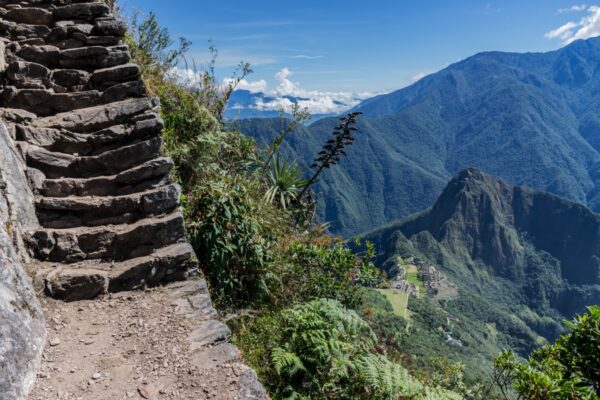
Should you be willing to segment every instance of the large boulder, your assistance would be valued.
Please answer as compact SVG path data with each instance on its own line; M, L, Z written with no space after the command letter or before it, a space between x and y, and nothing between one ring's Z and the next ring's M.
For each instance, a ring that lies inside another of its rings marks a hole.
M38 224L33 207L33 198L19 157L4 124L0 121L0 400L18 400L24 398L34 382L46 336L44 317L28 276L22 264L28 259L21 237L22 232L33 228Z

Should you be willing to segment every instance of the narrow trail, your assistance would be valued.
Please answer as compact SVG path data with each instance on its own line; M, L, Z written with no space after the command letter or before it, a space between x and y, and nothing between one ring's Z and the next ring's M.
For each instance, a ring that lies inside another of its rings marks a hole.
M198 279L182 283L176 283L143 291L123 292L105 296L94 301L64 302L48 299L44 305L48 326L49 337L37 383L29 398L33 400L67 399L104 400L137 399L264 399L264 393L257 381L253 370L240 363L237 349L227 341L229 337L229 330L217 321L204 285Z

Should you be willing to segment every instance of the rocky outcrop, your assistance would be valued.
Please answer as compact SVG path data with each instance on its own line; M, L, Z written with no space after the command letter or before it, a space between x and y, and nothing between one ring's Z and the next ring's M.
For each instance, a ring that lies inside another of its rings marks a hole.
M44 346L46 331L42 312L23 264L28 258L22 240L22 233L37 226L33 204L33 196L29 188L21 160L4 126L0 121L0 297L0 399L5 400L22 398L34 383L36 369L39 365L41 353Z
M70 302L95 298L110 293L143 288L185 279L197 269L193 249L186 240L182 216L178 207L179 189L169 178L172 161L161 154L163 122L158 113L158 100L147 96L138 65L131 64L129 48L123 43L125 24L113 16L109 5L99 1L73 0L0 0L0 104L9 142L15 143L21 161L25 164L30 188L29 197L20 199L36 224L25 223L16 245L28 249L34 259L26 265L37 289L49 296ZM228 339L228 329L209 314L198 327L204 349ZM8 378L30 383L32 368L27 368L29 376L23 379L9 370ZM21 270L12 275L26 282ZM210 332L222 332L217 338Z

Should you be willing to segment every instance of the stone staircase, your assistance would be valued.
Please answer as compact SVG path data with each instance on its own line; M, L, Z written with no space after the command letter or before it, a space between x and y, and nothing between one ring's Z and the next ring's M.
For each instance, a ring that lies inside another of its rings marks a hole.
M179 189L169 178L172 162L161 155L163 122L157 112L158 100L148 97L137 65L130 63L129 48L121 41L126 29L124 23L112 15L109 7L101 2L54 0L0 0L0 34L4 39L1 48L5 58L4 75L0 92L0 103L5 110L2 116L25 161L35 200L36 212L41 227L25 238L35 260L28 268L49 296L70 301L93 298L101 294L153 286L163 282L185 279L189 271L195 267L193 250L185 238L182 216L178 209Z
M15 170L25 169L29 183L27 204L36 203L25 233L16 235L23 258L39 292L53 298L42 301L49 335L53 336L45 348L37 383L31 393L32 399L77 398L95 399L118 398L178 398L261 399L267 397L253 370L243 365L235 347L229 343L230 330L216 318L205 281L199 276L181 283L198 268L192 248L185 238L184 226L178 203L179 189L170 178L173 162L161 154L163 122L158 113L159 101L148 96L137 65L131 63L129 48L122 42L126 28L104 2L89 0L0 0L0 128L4 128L19 165ZM19 386L23 392L31 386L28 368ZM167 353L172 360L161 360L165 370L154 366ZM86 353L88 344L94 342L99 351ZM100 374L104 387L93 384ZM3 167L9 158L0 154ZM31 360L30 369L35 369L36 360Z

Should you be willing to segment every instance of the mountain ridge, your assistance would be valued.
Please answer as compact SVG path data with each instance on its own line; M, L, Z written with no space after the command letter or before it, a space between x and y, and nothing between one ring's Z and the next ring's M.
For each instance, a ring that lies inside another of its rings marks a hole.
M320 183L316 191L333 195L323 199L319 212L321 219L332 223L332 232L347 236L351 236L431 206L450 178L466 166L473 166L516 183L528 185L537 190L547 191L588 206L594 210L600 210L600 112L600 66L600 37L575 42L561 49L547 53L516 53L484 52L456 63L401 90L366 100L355 109L365 114L359 121L357 139L347 159L342 160L340 167ZM336 122L334 118L325 118L297 131L286 147L288 157L304 161L312 160L322 142ZM281 124L278 119L236 121L241 131L262 141L267 141L275 135Z
M422 313L444 315L449 322L442 324L443 331L462 342L463 346L445 345L447 354L466 361L468 365L490 368L481 358L482 353L490 355L509 347L526 356L542 343L556 339L563 331L562 321L584 312L586 306L600 303L600 216L583 206L551 194L512 184L472 168L467 168L455 175L432 207L383 227L360 235L361 239L373 242L376 252L375 263L393 276L397 269L399 257L405 260L415 257L433 265L458 289L458 297L451 299L411 299L408 304L419 327L418 335L425 335L428 339L416 340L409 337L403 345L409 353L422 358L429 354L427 348L417 346L415 342L436 343L439 322L432 324Z
M529 245L555 259L560 265L559 278L568 286L596 286L595 302L600 301L600 216L583 206L552 194L534 190L525 186L513 185L499 178L488 175L474 168L468 168L463 170L450 181L432 208L383 227L366 233L360 236L379 244L384 249L377 260L384 266L392 256L387 253L395 253L385 242L398 240L394 233L399 232L407 240L426 234L452 254L456 255L464 264L489 266L486 273L515 282L520 282L528 272L525 249ZM591 304L593 301L583 301L582 304ZM581 312L581 308L570 312Z

